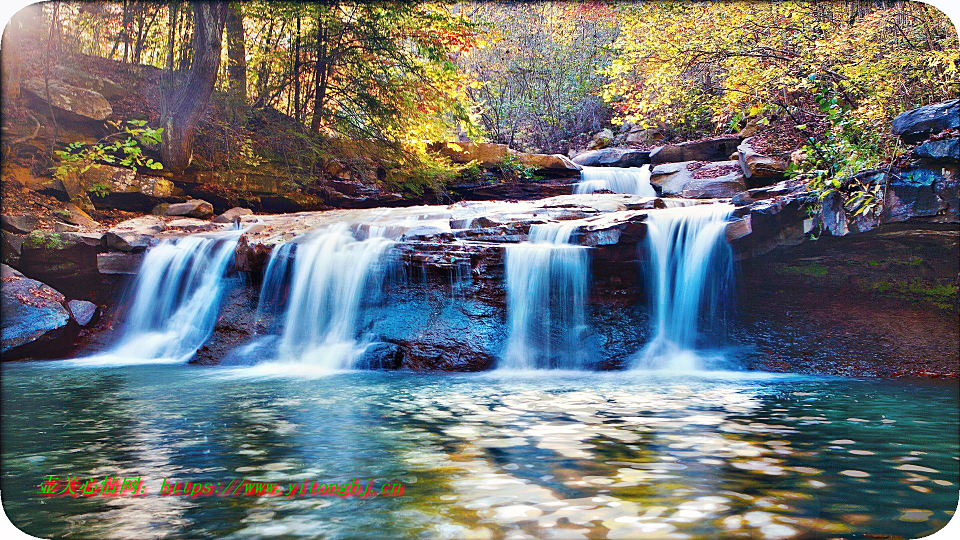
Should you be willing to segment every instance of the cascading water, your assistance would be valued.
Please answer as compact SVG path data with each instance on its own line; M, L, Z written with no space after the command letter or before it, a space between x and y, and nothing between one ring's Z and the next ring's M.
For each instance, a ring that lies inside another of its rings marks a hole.
M644 165L640 168L594 167L583 167L581 171L581 181L575 185L574 194L589 194L601 190L606 190L618 193L632 194L653 197L657 195L650 182L650 165Z
M265 275L259 310L282 309L279 335L275 340L275 357L282 362L294 362L330 370L351 368L354 359L365 349L360 336L364 304L374 302L379 298L387 271L387 256L394 242L383 236L383 229L370 227L368 238L359 241L345 224L338 224L327 229L316 231L301 242L282 245L274 250ZM295 255L291 260L289 250L296 244ZM291 264L289 272L284 267Z
M706 368L706 360L694 351L709 340L711 328L700 328L701 319L711 325L721 321L734 284L732 251L725 238L726 223L734 207L729 204L706 204L651 211L647 216L646 269L647 291L651 298L655 336L639 354L635 361L635 368L686 371Z
M499 367L503 369L520 370L549 368L562 369L583 369L587 355L582 338L586 330L585 311L589 257L587 248L571 244L571 237L576 227L568 224L532 225L528 241L506 247L506 277L509 338Z
M215 325L223 294L233 282L226 275L231 268L241 231L231 231L214 235L192 236L162 242L147 252L133 285L130 306L124 318L123 332L116 346L104 354L92 359L117 363L183 362L190 359L209 337Z

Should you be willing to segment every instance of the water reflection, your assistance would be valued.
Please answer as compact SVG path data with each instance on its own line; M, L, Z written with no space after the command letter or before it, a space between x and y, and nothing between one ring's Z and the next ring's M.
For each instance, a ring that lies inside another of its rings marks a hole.
M622 538L735 534L767 538L878 533L917 537L943 526L955 508L958 487L957 389L950 385L728 374L677 378L647 374L493 373L476 376L427 376L396 373L347 373L309 379L258 375L251 369L197 369L169 366L143 366L106 370L18 365L3 367L3 487L6 509L15 523L37 536L145 538L164 534L245 538L315 536L352 538L357 536L477 538ZM47 476L143 476L155 492L164 477L217 483L240 477L274 482L401 480L407 488L403 497L366 499L259 497L157 497L106 499L39 498L37 484Z

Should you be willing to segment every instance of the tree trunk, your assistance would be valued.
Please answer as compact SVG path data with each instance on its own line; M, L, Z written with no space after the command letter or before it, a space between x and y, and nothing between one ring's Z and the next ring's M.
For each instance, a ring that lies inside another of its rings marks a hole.
M0 71L2 71L2 92L4 107L19 102L20 94L20 86L22 67L21 20L18 13L12 17L3 33L0 48L3 52L0 56Z
M165 88L161 111L161 122L163 129L161 149L163 166L177 173L181 173L189 166L192 156L192 148L195 129L207 105L215 84L220 64L221 45L227 10L226 2L214 2L194 1L193 6L193 36L192 40L193 58L185 82L173 88Z
M295 53L293 72L294 96L294 116L298 123L302 120L301 92L300 77L300 47L301 25L301 17L298 10L296 21L296 29L294 45L294 55Z
M246 100L246 89L247 85L246 76L247 67L246 62L245 39L242 16L235 7L229 7L226 18L226 27L228 47L228 65L227 70L229 85L229 106L231 110L231 116L235 119L239 118L243 110Z
M179 1L172 1L168 7L168 44L167 42L168 54L166 64L166 69L172 72L174 67L175 49L175 40L177 25L179 5Z
M327 54L327 34L326 29L322 22L320 15L318 13L317 27L317 52L315 82L316 85L314 97L314 110L310 128L314 131L319 131L320 129L327 85L327 80L329 68Z

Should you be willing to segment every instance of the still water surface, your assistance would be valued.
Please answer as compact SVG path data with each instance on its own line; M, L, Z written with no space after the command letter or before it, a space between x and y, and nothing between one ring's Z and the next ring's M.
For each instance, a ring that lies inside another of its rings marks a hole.
M175 364L85 368L56 362L2 366L2 487L4 508L14 524L39 537L94 538L149 538L163 536L198 538L404 538L603 538L744 536L769 538L850 536L866 533L919 537L941 528L953 516L958 495L958 390L955 382L834 379L738 373L671 376L642 373L495 373L472 375L351 372L320 376L279 376L253 368L202 368ZM403 482L404 496L362 499L326 497L160 497L161 479L215 483L243 477L252 481L287 482ZM144 497L40 498L39 483L49 477L143 477L150 494Z

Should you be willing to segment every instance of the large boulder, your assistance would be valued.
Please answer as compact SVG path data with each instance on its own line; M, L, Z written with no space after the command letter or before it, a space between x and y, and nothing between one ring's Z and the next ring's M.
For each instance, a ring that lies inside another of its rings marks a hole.
M430 149L458 164L464 164L476 161L485 166L494 166L500 164L510 152L508 145L504 144L468 142L443 142L430 145Z
M10 215L4 214L0 216L0 226L3 230L18 234L28 234L38 226L38 217L30 215Z
M214 212L214 208L212 204L206 201L198 199L192 199L184 203L172 204L166 209L165 216L182 216L200 219L207 219L213 216Z
M749 187L760 187L771 184L783 179L788 163L784 158L764 155L756 151L752 144L753 138L747 138L738 146L737 151L738 160L744 176Z
M96 260L98 272L103 275L137 275L144 256L142 252L138 253L122 252L108 252L97 254Z
M148 247L156 235L164 231L166 226L162 218L150 215L131 219L120 223L107 231L103 236L103 242L106 247L121 251L142 251Z
M172 181L156 176L144 176L130 169L102 165L98 168L91 169L85 173L84 185L87 190L92 186L99 185L104 187L100 195L92 194L91 199L95 206L115 208L123 210L148 212L156 205L178 193ZM78 191L84 188L71 186L72 181L65 181L64 186L65 190L71 198L76 195L70 191Z
M516 155L524 166L533 167L540 171L557 171L561 172L572 171L579 171L582 167L578 165L562 154L541 154L517 153Z
M38 281L27 278L20 272L2 263L0 267L0 280L3 284L0 288L0 307L2 307L2 335L0 335L0 351L5 359L21 356L37 349L37 345L60 341L67 336L71 313L63 306L64 296L56 290Z
M593 150L581 153L575 156L572 161L579 166L598 166L621 167L638 167L650 163L650 153L649 151L626 148L607 148L599 150Z
M73 119L89 121L103 121L112 114L112 109L108 101L99 92L71 85L59 80L50 80L47 86L42 79L28 79L21 82L21 88L42 102L47 103L47 88L49 88L49 104L59 109Z
M727 198L746 190L745 180L737 161L729 161L706 163L694 161L656 165L651 170L651 183L655 189L663 195L682 196L688 198Z
M649 157L650 163L655 165L659 164L689 161L720 161L727 160L732 153L736 151L742 140L738 135L731 135L696 141L692 141L662 146L651 151Z
M892 123L892 132L908 143L917 142L941 131L960 127L960 100L954 99L939 103L925 106L902 113L895 118Z
M97 277L96 255L100 248L101 237L99 233L56 232L38 230L25 237L22 245L20 259L18 268L28 275L53 285L59 289L70 294L77 288L82 287L85 279Z
M956 191L956 178L943 175L944 169L931 169L922 168L899 172L892 176L887 187L882 218L882 222L902 222L915 217L934 217L947 207L937 192L944 189L944 185L952 182L953 190ZM956 207L952 210L956 214Z
M960 162L960 139L954 138L934 140L927 141L915 148L913 152L914 156L924 159L928 159L941 161Z
M98 93L108 100L118 100L129 95L129 91L124 87L109 79L93 73L87 70L83 70L61 65L57 65L51 70L51 74L60 81L73 86L93 91Z

